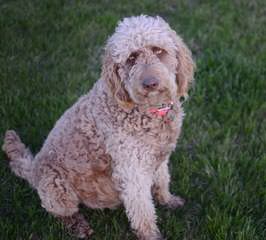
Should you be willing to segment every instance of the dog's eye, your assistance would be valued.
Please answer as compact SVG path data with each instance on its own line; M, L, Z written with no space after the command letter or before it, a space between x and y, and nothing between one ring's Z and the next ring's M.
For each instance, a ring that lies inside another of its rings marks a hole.
M131 65L135 64L135 62L139 54L138 52L136 52L132 53L129 57L128 56L127 63Z
M152 47L152 50L155 55L160 56L165 52L164 50L158 47Z

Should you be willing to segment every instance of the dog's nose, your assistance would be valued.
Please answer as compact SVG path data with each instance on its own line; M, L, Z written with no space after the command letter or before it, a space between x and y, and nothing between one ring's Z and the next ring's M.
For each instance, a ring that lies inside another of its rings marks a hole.
M158 87L159 83L159 80L157 78L153 77L148 77L144 79L142 83L144 89L146 90L150 90L150 91L154 90Z

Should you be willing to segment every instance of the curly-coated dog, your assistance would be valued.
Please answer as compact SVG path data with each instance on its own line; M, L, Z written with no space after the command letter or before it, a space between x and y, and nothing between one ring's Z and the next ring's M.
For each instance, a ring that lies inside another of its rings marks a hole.
M10 160L11 169L19 176L27 180L38 192L43 208L55 216L59 217L74 234L81 238L88 237L92 231L85 219L78 211L78 205L83 204L90 208L114 208L123 203L132 228L140 239L150 240L163 238L156 224L156 216L153 198L161 204L174 208L182 206L184 202L180 197L172 195L169 191L169 178L168 163L171 152L175 150L176 143L181 131L182 120L184 115L180 98L187 95L189 87L193 81L195 67L190 51L179 36L169 26L161 17L141 16L126 18L117 27L114 34L108 39L104 55L101 77L95 84L89 93L79 99L56 123L53 129L48 136L40 152L34 157L21 141L17 134L11 130L6 132L3 148Z

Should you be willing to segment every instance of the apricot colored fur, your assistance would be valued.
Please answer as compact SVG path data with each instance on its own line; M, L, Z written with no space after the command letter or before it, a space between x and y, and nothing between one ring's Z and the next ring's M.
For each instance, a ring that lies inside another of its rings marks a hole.
M75 224L81 228L74 231L79 237L88 237L92 232L85 220L78 212L78 206L81 202L90 208L115 208L123 203L132 228L140 239L146 240L163 239L156 224L156 214L153 199L172 208L182 206L184 202L180 197L172 195L169 191L170 176L168 169L168 162L171 152L175 150L176 143L181 130L182 121L184 114L178 97L187 95L188 89L192 82L195 67L189 50L180 37L169 26L161 17L141 16L126 18L117 26L114 34L108 39L105 52L101 77L95 84L88 94L81 97L72 107L68 109L56 123L53 129L48 136L40 152L34 157L21 141L17 134L11 130L7 131L3 148L10 160L10 165L15 174L27 180L37 191L41 200L42 207L52 214L73 225L79 219L83 220L81 224ZM166 104L173 101L175 106L171 112L173 119L169 121L164 117L155 116L147 110L155 105ZM156 91L148 92L144 90L141 81L149 77L154 77L160 82Z

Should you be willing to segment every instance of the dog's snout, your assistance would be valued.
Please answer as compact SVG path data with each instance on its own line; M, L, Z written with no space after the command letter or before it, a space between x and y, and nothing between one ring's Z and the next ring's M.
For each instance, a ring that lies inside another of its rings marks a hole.
M154 90L158 87L159 83L159 80L157 78L153 77L147 77L143 80L142 84L144 89L147 90Z

